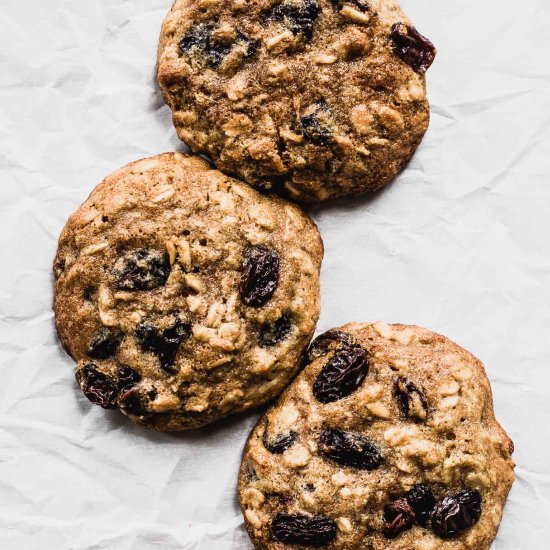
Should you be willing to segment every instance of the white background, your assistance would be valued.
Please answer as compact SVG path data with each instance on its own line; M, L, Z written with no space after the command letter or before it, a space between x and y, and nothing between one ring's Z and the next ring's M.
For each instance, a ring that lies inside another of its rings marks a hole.
M4 550L148 550L153 549L232 550L252 548L242 528L235 493L235 481L242 445L256 415L229 420L197 433L174 435L152 434L131 425L121 415L90 406L75 388L72 363L56 342L52 312L51 264L58 235L66 219L105 175L132 160L170 150L182 150L154 81L156 44L161 21L171 0L0 0L0 511L0 547ZM550 3L546 0L403 0L404 7L419 29L438 45L439 55L429 74L429 92L433 109L431 128L412 163L394 184L376 196L313 209L327 248L322 274L323 308L319 331L347 322L377 320L420 324L446 334L484 360L493 385L497 416L516 443L517 476L494 550L549 549L550 487L549 427L550 421L550 372L548 362L550 319Z

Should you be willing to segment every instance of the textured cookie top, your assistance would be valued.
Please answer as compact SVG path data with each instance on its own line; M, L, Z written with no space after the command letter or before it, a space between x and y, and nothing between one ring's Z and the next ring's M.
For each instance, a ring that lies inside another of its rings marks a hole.
M420 142L428 126L429 108L426 98L424 73L434 60L435 47L415 30L394 0L176 0L162 28L158 61L158 78L166 101L171 108L179 137L196 151L208 153L219 168L259 187L285 189L295 200L314 201L372 191L388 183L406 163Z
M494 417L490 387L480 360L446 338L416 326L376 324L352 324L327 332L314 341L308 353L309 364L253 429L244 453L239 484L240 499L247 527L256 548L275 550L300 547L317 547L331 549L453 550L458 549L487 550L496 534L507 495L513 481L512 443Z
M77 380L88 399L106 408L119 408L137 422L159 430L179 430L203 425L228 414L258 406L277 395L295 372L313 332L319 313L319 270L323 252L321 239L314 224L299 208L284 201L263 196L251 188L214 170L204 160L179 154L166 154L132 163L104 180L69 220L62 233L54 265L56 323L60 339L77 364Z

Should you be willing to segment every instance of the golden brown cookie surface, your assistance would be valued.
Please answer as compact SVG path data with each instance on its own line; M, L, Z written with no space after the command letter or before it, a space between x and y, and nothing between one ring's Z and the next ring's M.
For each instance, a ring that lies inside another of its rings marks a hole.
M488 550L496 534L513 478L512 443L494 417L490 387L481 361L445 337L416 326L354 323L325 333L313 342L308 354L309 363L252 431L244 452L239 482L239 493L247 529L256 548L274 550L309 547L332 549L409 550Z
M315 201L373 191L390 182L411 157L427 129L429 116L424 73L434 60L434 46L415 29L394 0L228 0L176 0L162 27L158 58L158 79L180 138L195 151L209 154L218 168L258 187L284 188L296 200Z
M90 401L106 408L119 408L136 422L158 430L178 430L200 426L232 413L256 407L277 395L292 377L313 332L319 315L319 270L323 253L322 242L314 224L299 208L284 201L263 196L246 185L220 173L200 158L170 153L132 163L106 178L69 220L62 233L54 266L56 324L61 342L77 363L77 380Z

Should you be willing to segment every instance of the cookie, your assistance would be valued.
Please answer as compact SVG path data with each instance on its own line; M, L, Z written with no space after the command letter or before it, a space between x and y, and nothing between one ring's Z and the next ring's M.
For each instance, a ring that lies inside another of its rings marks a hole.
M443 336L415 326L378 324L350 324L327 332L315 340L308 351L307 366L254 428L245 447L239 481L239 494L246 525L255 548L274 550L308 547L344 550L383 550L488 550L497 532L506 499L514 479L511 441L494 417L491 389L481 361Z
M267 197L214 169L203 159L170 153L132 163L106 178L68 221L61 234L54 264L56 325L61 342L77 364L77 381L88 400L107 409L117 408L139 424L161 431L181 430L201 426L232 413L254 408L278 395L294 374L315 328L319 313L319 270L324 248L316 226L299 208L280 199Z
M195 151L208 154L220 170L237 176L255 187L281 191L300 201L319 201L377 190L392 180L408 161L425 134L429 121L429 106L426 96L425 72L433 62L436 51L432 43L418 32L394 0L176 0L162 27L158 57L158 80L166 102L170 106L178 136Z

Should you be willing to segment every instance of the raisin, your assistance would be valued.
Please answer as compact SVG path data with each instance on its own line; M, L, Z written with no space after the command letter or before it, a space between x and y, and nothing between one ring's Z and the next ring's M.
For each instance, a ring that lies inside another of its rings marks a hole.
M241 59L250 60L255 56L259 47L259 43L256 41L252 41L247 35L236 29L236 38L231 42L222 42L211 38L209 42L208 47L205 52L206 57L209 63L215 68L220 66L226 56L236 47L242 46L242 55Z
M180 50L184 55L190 52L195 48L200 50L204 50L210 39L213 28L212 26L204 24L200 24L189 29L182 39L179 44Z
M66 264L65 259L59 259L61 260L56 260L54 264L54 275L56 280L59 279L64 272L66 267Z
M291 321L289 315L285 314L272 324L266 323L261 326L259 338L261 347L271 347L276 345L286 339L289 335L291 331Z
M121 393L131 388L141 381L141 376L131 368L123 365L119 367L118 387L118 391Z
M202 40L197 45L197 46L204 57L208 65L214 68L216 68L220 66L226 56L230 53L232 46L230 43L215 42L212 38L212 34L213 28L210 26L200 26L200 36L202 36Z
M97 289L93 287L90 286L83 289L83 298L87 301L92 301L94 300L97 293Z
M159 344L160 339L158 330L155 326L148 322L143 322L138 325L134 334L137 342L144 351L149 351L155 353Z
M123 332L116 328L102 327L94 334L91 340L86 354L91 358L100 360L112 357L116 352L123 338Z
M125 253L115 261L112 270L115 288L118 290L133 291L146 290L151 290L165 284L170 272L170 262L167 254L156 250L140 249L136 249Z
M411 419L417 421L426 421L428 414L428 402L423 392L413 383L404 377L400 377L395 381L394 388L394 394L400 409L403 415L406 419Z
M423 527L427 527L426 526L434 508L436 501L429 486L425 484L418 484L406 494L406 499L413 509L416 517L416 522Z
M259 476L258 476L256 471L250 462L247 462L245 468L245 473L246 479L248 483L252 483L260 480Z
M331 3L335 6L340 7L344 4L349 4L353 5L359 9L360 11L365 12L369 11L370 7L366 0L331 0Z
M284 174L282 175L268 175L270 176L263 175L262 178L257 185L257 190L264 194L271 195L287 196L286 184L289 179L289 174ZM279 146L282 153L286 150L286 145L280 141Z
M269 491L270 492L266 492L266 496L269 500L273 500L274 501L279 505L284 505L282 506L289 504L292 500L293 499L289 496L279 492L275 492Z
M308 351L308 357L309 361L313 361L325 355L332 349L336 350L343 347L351 348L354 347L359 347L354 338L348 333L336 329L332 329L320 335L312 342Z
M482 498L480 494L477 490L465 490L445 497L436 504L432 516L432 528L435 534L444 539L451 538L459 535L470 528L477 523L481 515L482 509Z
M178 319L172 327L166 329L162 332L158 350L157 352L160 360L161 366L168 371L173 366L177 352L181 343L186 340L191 336L191 325Z
M362 383L368 373L369 365L368 356L366 351L360 347L354 348L345 348L337 351L324 367L318 376L313 387L313 393L317 400L325 404L339 400L353 393Z
M314 24L320 12L320 8L317 0L303 0L299 1L293 0L286 0L274 7L271 13L270 18L276 21L281 21L295 34L301 33L307 41L312 39L314 27Z
M275 454L282 454L286 450L292 446L295 442L297 438L297 432L291 431L285 435L279 435L271 441L268 440L267 433L267 429L264 434L263 441L264 446L270 453Z
M311 547L320 547L331 543L336 539L337 531L336 523L331 519L325 516L320 515L314 516L309 516L297 514L278 514L272 522L271 529L274 536L280 542Z
M415 27L401 23L396 23L392 26L391 33L391 38L393 42L393 49L394 53L417 72L422 73L426 72L432 64L436 55L436 49L433 43L417 31Z
M403 498L387 504L384 508L384 534L387 538L391 539L395 538L404 531L411 529L415 521L415 512L407 500Z
M300 119L300 123L303 135L306 140L316 145L324 144L327 143L331 136L332 132L327 126L330 115L330 109L324 100L320 100L307 109Z
M81 371L77 372L76 377L82 391L91 403L98 405L105 409L116 409L116 401L118 394L118 388L116 382L111 378L98 370L94 364L87 364Z
M134 334L137 342L144 351L148 351L153 353L158 357L161 367L168 372L173 372L174 363L180 344L191 336L191 325L178 318L172 327L159 331L155 326L148 322L144 322L139 325Z
M203 57L208 65L213 68L218 68L226 57L237 45L245 45L244 59L251 59L255 54L258 48L258 43L250 40L243 32L236 30L236 38L229 42L217 40L213 37L214 27L211 25L201 24L190 29L184 36L179 45L180 49L183 54L192 54L194 49Z
M133 416L142 417L151 416L151 414L148 410L149 399L137 388L132 388L120 394L118 401L120 408L125 412Z
M240 39L241 43L246 44L246 50L244 55L244 59L249 60L253 59L256 55L261 45L261 41L257 40L252 40L245 34L240 31L237 31L237 37Z
M246 249L242 269L240 287L240 294L243 301L247 306L254 307L260 307L266 304L270 300L278 286L279 270L279 258L276 253L261 246L253 246Z
M333 429L324 429L319 438L319 450L327 457L341 465L366 470L374 470L378 468L383 461L383 457L377 446L371 441L365 437L359 434Z
M369 3L365 0L346 0L353 5L354 5L362 11L364 12L369 11L370 7Z

